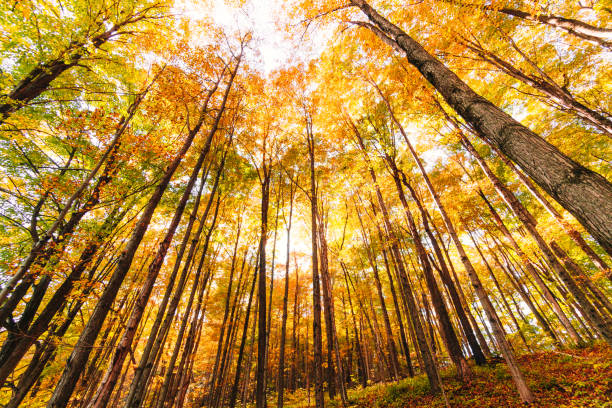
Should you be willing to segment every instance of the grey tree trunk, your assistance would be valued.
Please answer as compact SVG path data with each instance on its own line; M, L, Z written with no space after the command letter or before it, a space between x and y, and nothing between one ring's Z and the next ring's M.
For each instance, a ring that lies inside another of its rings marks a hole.
M360 8L372 23L363 23L386 43L403 52L408 60L440 93L451 107L484 138L488 140L522 168L528 175L550 195L578 219L581 223L598 241L607 250L612 250L612 184L600 175L575 162L543 139L474 91L454 73L429 53L416 41L397 26L391 23L370 6L365 0L351 0L351 4Z

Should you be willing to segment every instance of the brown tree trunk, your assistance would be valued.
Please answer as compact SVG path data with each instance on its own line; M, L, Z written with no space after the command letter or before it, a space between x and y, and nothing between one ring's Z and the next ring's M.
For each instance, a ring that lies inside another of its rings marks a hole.
M256 388L255 395L257 408L265 408L266 404L265 386L266 366L267 327L266 294L266 246L268 230L268 217L269 195L271 172L264 156L263 171L263 176L261 179L261 214L260 237L258 253L259 253L258 300L259 304L258 317L258 336L256 382Z
M290 236L293 212L294 188L293 183L290 184L289 199L289 213L287 223L287 240L286 253L285 276L282 317L279 352L279 358L277 392L277 408L283 408L283 402L285 383L285 353L286 331L288 312L289 279L290 259ZM295 335L293 337L295 340Z
M249 324L250 313L254 291L258 273L258 267L257 265L253 278L246 310L245 315L245 319L239 350L236 366L235 377L230 394L230 398L228 406L231 408L235 407L242 370L242 361L244 356L244 352Z
M354 340L355 340L356 347L358 359L358 375L361 381L361 384L363 388L367 387L368 379L368 373L365 367L365 359L359 336L358 328L351 297L347 269L345 264L341 261L341 267L343 271L347 293L348 300L352 319L355 336Z
M551 248L559 259L564 262L566 269L572 273L574 279L589 290L594 298L595 299L602 304L609 314L612 314L612 302L609 301L607 297L592 281L586 274L567 254L553 239L550 243Z
M298 377L297 379L298 363L298 358L300 350L299 333L296 337L296 333L299 327L301 312L298 301L299 289L300 288L299 281L299 270L296 259L294 256L295 266L295 278L294 301L293 310L292 333L292 347L293 353L291 375L291 390L294 391L297 387Z
M202 151L188 181L163 240L159 245L159 249L149 267L146 279L139 291L139 295L122 338L117 347L103 379L99 386L94 399L88 407L93 408L103 408L108 404L126 358L130 350L138 326L141 320L155 282L160 271L177 228L180 222L190 196L210 147L216 126L209 134ZM201 115L201 119L197 126L198 130L203 123L204 115ZM220 120L222 108L217 115L217 124Z
M191 231L196 220L205 179L202 177L200 188L197 195L182 242L177 253L172 271L169 278L163 298L158 308L155 320L152 324L146 344L134 373L125 405L132 408L138 408L142 403L149 379L157 356L165 339L165 335L172 321L176 309L180 300L181 294L193 261L199 247L200 239L214 201L220 179L223 166L219 166L215 178L205 209L200 219L200 223L194 235L191 237ZM182 269L176 289L173 296L172 291L188 241L191 244ZM201 270L207 251L210 234L212 230L212 226L206 235L204 246L197 269Z
M401 311L397 297L388 259L387 252L384 248L382 251L385 268L388 278L393 301L396 318L399 327L400 335L400 339L407 365L408 371L410 377L414 377L414 371L410 355L410 351L407 340L403 321ZM377 226L379 240L383 243L382 233L378 225Z
M566 31L571 34L583 39L597 43L608 48L612 48L612 30L591 25L579 20L552 15L540 14L536 15L519 10L508 8L502 8L494 10L509 15L530 21L535 21L555 27Z
M448 232L452 239L458 251L460 257L472 284L484 309L490 324L495 334L495 339L505 359L520 396L524 402L531 402L535 399L527 385L522 373L519 368L511 346L507 340L499 319L485 289L482 284L466 253L453 225L447 214L445 209L418 156L400 123L395 116L390 104L387 98L383 98L386 104L392 119L400 131L412 155L437 206L442 217ZM442 65L417 44L413 44L420 49L419 53L423 53L438 64ZM382 18L380 15L376 14L382 21L391 26L391 24ZM450 74L459 80L456 76L442 66ZM409 38L404 34L399 39ZM469 90L465 84L460 85ZM399 28L392 26L400 32ZM375 12L370 8L371 12Z
M532 352L530 347L521 330L521 328L517 320L512 311L502 288L489 263L482 252L471 231L465 228L467 230L471 240L479 255L483 261L488 272L494 283L494 284L498 291L508 315L509 315L515 326L517 331L527 350L527 351Z
M539 136L512 118L490 102L476 93L455 74L430 54L417 42L398 27L387 20L363 0L351 0L351 4L360 8L373 24L363 23L385 42L405 53L407 58L442 95L448 104L468 122L477 132L496 146L523 169L541 187L579 220L604 248L612 251L612 225L609 221L609 215L612 211L612 185L605 178L573 161ZM532 399L532 395L523 391L524 399Z
M412 214L410 211L400 179L400 175L394 160L390 156L386 156L386 160L392 170L393 176L401 203L403 207L413 241L425 278L426 282L440 325L442 337L447 348L449 356L455 365L459 376L464 381L469 381L473 374L466 361L463 355L459 341L454 330L447 310L433 273L431 265Z
M47 329L53 318L65 305L67 298L75 284L81 277L84 271L90 264L93 257L102 245L105 239L118 224L128 211L124 210L121 214L117 213L118 207L108 216L94 237L90 240L81 254L79 261L72 269L69 275L55 291L52 297L36 319L28 329L16 334L9 332L0 352L2 363L0 367L0 384L4 383L10 374L17 366L32 345Z
M387 340L387 348L389 353L391 364L393 378L397 381L400 377L400 371L399 362L397 354L397 349L394 340L389 317L382 289L382 287L376 263L372 254L372 248L368 241L363 223L358 209L356 206L356 212L358 216L362 232L362 238L366 247L367 256L374 275L374 282L376 287L383 318Z
M561 279L577 301L585 316L598 332L608 343L612 345L612 327L602 318L589 301L568 272L559 262L543 238L536 229L536 220L529 212L497 177L491 170L483 159L467 139L464 135L461 142L478 162L483 171L494 186L496 190L533 238L551 266ZM504 234L511 237L509 232L499 217L495 212L494 216L496 220L504 229ZM518 244L512 239L513 245L518 249ZM491 205L487 200L487 204L492 212L493 210ZM482 191L480 195L484 198Z
M310 192L311 216L312 262L313 319L313 348L314 355L313 366L314 380L315 402L317 408L324 408L323 382L322 349L321 310L321 294L319 272L317 233L317 222L318 217L317 210L317 197L315 167L315 143L310 115L306 115L306 123L308 151L310 162Z
M439 272L442 281L448 290L448 293L456 312L460 323L474 357L476 364L481 365L486 364L486 358L477 340L458 293L454 283L452 280L438 242L431 229L428 220L429 216L412 186L408 182L404 173L398 168L402 180L402 184L407 187L421 214L422 221L425 231L430 239L437 259L440 265Z
M612 275L610 271L610 266L590 247L582 236L554 207L544 196L521 170L520 170L496 147L487 143L497 154L502 160L517 176L522 183L527 189L542 205L553 217L557 222L591 260L597 266L608 275L609 279L612 280Z
M162 197L175 171L190 147L197 132L190 132L185 140L178 153L165 170L163 175L148 203L119 260L112 276L109 280L86 326L80 336L76 344L59 381L48 404L48 408L59 408L67 406L70 398L91 351L91 347L97 336L125 277L130 268L133 258L148 227L154 212Z
M489 247L489 252L493 258L494 261L500 269L504 272L515 289L532 312L536 320L544 331L556 344L560 344L560 341L556 333L553 331L548 322L540 312L533 302L524 288L522 283L510 267L503 265L493 250Z
M332 399L331 384L335 382L335 386L339 388L341 399L343 406L347 406L347 396L343 376L335 319L335 310L334 306L331 281L328 264L328 250L326 236L325 223L323 222L321 214L319 214L319 226L318 230L320 255L321 277L323 289L323 295L326 325L326 335L328 342L328 370L330 389L330 399ZM333 369L334 362L335 360L336 370Z
M394 258L403 292L404 292L405 298L415 334L417 344L424 363L424 368L426 372L432 393L438 393L441 389L440 378L430 349L425 337L412 288L409 283L402 257L399 250L398 240L392 227L387 209L385 204L373 169L365 150L362 138L357 128L349 118L349 122L368 166L368 171L373 183L378 201L383 217L383 221L387 230L387 234L391 242L391 253Z

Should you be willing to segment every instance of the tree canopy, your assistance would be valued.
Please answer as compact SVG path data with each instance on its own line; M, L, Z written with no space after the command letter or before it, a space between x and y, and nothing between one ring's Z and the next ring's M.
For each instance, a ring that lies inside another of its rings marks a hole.
M610 403L602 384L576 375L609 380L612 339L612 104L611 93L612 11L605 1L441 0L400 1L229 0L27 0L0 3L0 404L6 407L100 407L342 406L455 406L471 388L484 406L511 406L535 402L557 407ZM507 383L502 399L488 402L479 384ZM585 384L582 391L550 376L543 359L558 372Z

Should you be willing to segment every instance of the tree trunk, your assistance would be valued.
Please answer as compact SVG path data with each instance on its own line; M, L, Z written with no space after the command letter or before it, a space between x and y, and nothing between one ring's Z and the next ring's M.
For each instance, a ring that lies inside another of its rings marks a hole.
M486 313L490 324L495 334L495 338L500 348L505 359L520 396L524 402L532 402L534 397L527 385L522 373L519 368L515 357L511 347L505 336L503 329L493 306L480 280L467 255L452 223L446 212L444 207L419 158L408 138L403 128L395 116L388 100L385 98L388 110L394 122L398 127L412 155L437 206L442 217L448 232L454 243L471 282Z
M326 330L326 334L328 341L328 370L330 389L330 399L332 399L331 384L335 381L339 389L343 406L347 405L347 399L340 356L335 320L335 311L332 292L332 287L328 264L328 251L324 221L319 213L319 226L318 230L319 240L320 255L321 277L323 285L323 297L325 309ZM335 358L336 370L333 369L334 360Z
M461 350L460 343L453 328L452 324L433 273L431 265L427 256L427 252L422 242L413 217L410 211L400 179L400 175L394 160L390 156L386 156L386 160L391 168L399 197L409 224L409 228L424 275L441 328L441 333L451 359L456 366L459 377L464 381L469 381L473 374L466 361Z
M612 251L612 225L609 221L609 215L612 211L612 185L602 176L578 164L563 154L555 147L512 118L490 102L476 93L455 74L397 26L391 23L378 13L363 0L351 0L351 4L360 8L373 24L364 23L385 42L403 51L407 58L442 95L450 106L460 114L477 132L496 146L523 169L549 194L578 219L581 223L600 243L606 249ZM532 395L525 392L524 399L532 399Z
M312 130L311 118L307 114L306 121L308 152L310 161L310 193L311 215L312 263L312 280L313 302L313 351L314 357L313 366L314 380L315 402L317 408L324 408L322 355L321 307L321 294L319 272L317 234L317 199L315 167L315 145L314 136Z
M562 29L573 35L583 39L597 43L608 48L612 48L612 30L591 25L579 20L552 15L539 14L535 15L527 12L509 8L505 8L495 9L491 7L485 7L483 8L493 10L529 21L536 21L557 28Z
M357 207L356 209L362 232L362 238L366 247L367 256L374 275L374 282L376 287L383 318L387 340L387 348L389 353L391 364L393 378L397 381L400 377L400 370L396 346L394 340L389 317L382 289L382 287L376 263L372 254L372 248L368 241L363 223Z
M219 169L212 188L207 205L200 221L199 227L192 238L191 232L197 218L197 213L199 209L202 191L207 176L206 172L201 179L199 190L194 203L182 242L177 252L172 271L168 279L164 296L158 308L155 320L152 325L138 365L135 369L127 398L125 403L126 407L137 408L141 405L146 389L146 385L153 366L154 361L164 336L160 335L160 326L164 332L165 324L163 325L165 315L167 317L166 308L171 300L172 292L187 244L191 243L179 281L176 293L171 303L170 309L172 309L176 298L181 291L185 281L201 235L213 201L220 177L220 169Z
M440 378L430 349L425 337L412 288L408 282L405 267L398 246L398 240L392 227L387 209L385 204L373 169L365 150L361 136L357 128L349 118L350 124L363 154L365 160L368 166L368 171L373 183L378 201L383 217L383 221L387 230L387 234L391 242L391 252L396 265L401 285L405 298L415 334L417 344L424 363L424 368L426 372L432 393L438 393L441 389Z
M408 182L404 173L398 167L398 170L402 180L402 184L407 187L421 214L422 222L425 231L429 237L440 266L439 273L443 283L447 287L449 296L455 309L458 318L477 365L482 365L486 364L486 358L477 340L454 283L452 280L438 242L429 225L428 214L417 195L416 192Z
M48 408L58 408L66 406L81 373L84 368L94 342L122 283L130 267L135 254L148 227L154 212L162 197L173 175L190 147L199 129L198 127L189 132L179 151L165 170L162 177L149 201L120 258L113 274L106 286L86 326L80 336L76 344L59 381L48 404ZM232 74L225 93L229 92L231 82L237 71L238 63L236 69Z
M288 312L289 279L290 259L290 236L293 211L294 188L292 182L290 185L289 197L289 214L287 224L287 240L286 253L285 276L282 317L279 352L279 358L277 392L277 408L283 408L283 402L285 383L285 354L286 332ZM295 335L293 337L295 340Z
M266 329L267 325L266 306L266 247L268 228L268 209L269 203L270 171L264 157L263 170L263 177L261 181L261 188L262 192L261 203L261 214L260 237L259 247L258 251L259 255L258 298L259 305L258 316L258 336L257 359L256 382L256 390L255 395L257 408L265 408L266 404L265 386L266 366L266 356L267 334Z
M499 319L481 282L467 255L452 223L446 212L444 207L423 166L420 159L409 140L402 126L395 116L390 104L387 98L383 98L386 104L392 119L400 131L416 163L437 206L442 217L448 232L454 242L466 271L484 309L493 330L497 342L505 359L520 396L524 402L531 402L535 399L527 385L522 373L519 368L511 346L507 340ZM422 50L418 52L424 54L437 63L441 65L423 49L416 43L413 44ZM379 15L376 14L381 21L393 27L402 33L397 27L393 26ZM404 33L401 39L408 38ZM449 74L454 75L442 65ZM461 85L469 90L465 84ZM369 6L368 9L375 13Z
M72 269L69 275L55 291L52 297L31 326L20 334L9 333L0 353L4 357L0 369L0 384L4 383L10 374L17 366L32 345L47 329L53 318L65 306L67 298L75 284L81 277L105 239L124 217L127 210L118 215L116 207L106 219L94 237L88 242L77 263Z
M149 267L146 279L139 291L139 295L122 338L117 347L103 379L99 386L93 401L89 404L89 408L103 408L108 404L126 358L130 350L137 329L143 315L154 285L178 226L180 222L190 196L210 147L214 133L210 132L204 148L201 152L197 162L193 169L181 198L177 206L172 220L163 239L159 245L159 249ZM198 127L203 123L204 114Z
M497 224L504 236L509 240L518 256L524 260L526 269L535 281L542 292L543 296L550 304L562 324L574 342L579 345L583 345L584 341L576 330L553 294L537 272L533 264L518 244L495 209L491 204L482 191L480 191L481 196L487 205Z
M587 243L580 233L565 219L533 184L525 174L520 170L496 147L487 143L497 154L501 159L517 176L522 183L527 189L542 205L553 217L557 222L591 260L597 266L608 275L612 281L612 275L610 275L610 268L607 264Z
M253 296L258 274L258 266L256 266L251 287L245 315L245 319L239 350L236 366L235 376L232 388L230 394L230 400L228 406L231 408L235 407L241 375L242 373L241 368L244 355L244 351L246 343L251 308Z
M496 190L533 238L551 266L565 284L577 301L585 316L604 339L612 346L612 329L605 320L600 316L573 279L566 269L561 265L536 228L536 220L529 212L497 177L491 170L483 159L467 139L463 135L462 143L478 162L483 171L494 186ZM501 221L498 216L494 216L499 224ZM506 236L510 234L504 226ZM487 205L492 208L488 201Z

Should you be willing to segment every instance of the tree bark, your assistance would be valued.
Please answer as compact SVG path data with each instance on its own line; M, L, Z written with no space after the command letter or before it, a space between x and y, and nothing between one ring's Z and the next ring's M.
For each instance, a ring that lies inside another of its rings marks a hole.
M464 135L461 142L478 162L483 171L494 186L496 190L533 238L551 266L561 279L577 301L586 318L594 327L601 336L612 346L612 329L602 316L600 316L573 279L566 269L559 262L543 238L536 229L536 220L531 214L506 187L501 182L488 166L484 160ZM494 215L498 223L502 220L497 216ZM507 237L509 233L504 227ZM487 202L490 209L493 207Z
M67 405L80 375L85 366L95 340L122 283L130 267L135 254L149 225L154 212L162 197L173 175L190 147L200 128L194 128L187 136L175 158L170 162L148 203L123 252L120 257L115 270L104 290L86 326L80 336L76 344L59 381L48 404L48 408L59 408ZM232 84L228 83L228 90Z
M397 26L391 23L370 6L365 0L351 0L351 4L360 8L373 24L363 23L386 43L404 52L407 58L442 95L448 104L482 135L522 168L541 187L579 220L584 227L608 250L612 251L612 225L609 221L609 215L612 211L612 184L603 177L573 161L550 144L474 91L455 74ZM526 393L525 398L532 399Z
M523 375L519 368L511 346L506 337L498 317L485 289L465 252L464 248L439 196L428 176L419 157L410 142L404 129L395 116L390 104L387 98L383 98L393 121L398 128L406 143L416 164L419 169L428 188L437 206L442 217L448 232L452 239L459 254L459 256L482 305L495 335L495 339L505 359L520 396L523 402L532 402L535 398L527 385ZM421 47L421 51L439 64L442 65L434 59ZM389 24L388 22L378 15L378 18ZM408 38L404 33L402 38ZM465 84L462 86L469 90ZM399 28L392 26L401 32ZM444 67L450 74L454 75L449 71ZM420 47L416 42L416 46Z
M230 394L230 398L228 406L231 408L235 407L238 391L242 371L241 371L243 356L244 358L244 351L246 343L250 314L253 296L258 274L258 266L256 266L251 287L245 315L245 319L239 350L236 366L235 376L232 388Z
M261 180L261 217L259 251L258 302L259 302L258 319L258 338L257 359L256 382L256 390L255 395L257 408L265 408L266 404L266 398L265 391L267 331L266 300L266 246L268 230L268 216L269 196L270 180L271 174L264 156L263 171L263 176Z
M287 224L287 240L286 253L285 276L282 317L279 352L279 358L277 392L277 408L283 408L285 381L285 355L286 331L288 312L289 279L290 259L290 237L293 211L294 188L292 183L290 184L289 199L289 212Z
M428 220L429 216L412 186L408 182L404 173L398 168L402 181L402 184L407 187L421 214L422 222L425 231L430 239L433 248L440 265L439 272L441 279L448 290L449 296L452 302L465 335L477 365L482 365L486 364L486 358L477 340L458 293L454 283L452 280L438 242L431 229Z
M396 236L390 221L390 218L377 181L373 168L365 151L365 147L359 131L353 122L348 118L349 123L351 126L368 167L368 171L372 180L380 209L382 213L386 232L391 242L391 252L394 259L402 289L404 293L407 306L411 319L418 347L424 363L424 368L428 378L431 390L434 393L440 392L441 388L440 379L431 350L426 340L425 335L418 311L413 291L409 283L405 268L398 244L399 240Z
M610 267L587 243L580 233L564 218L544 196L521 170L520 170L496 147L487 143L497 154L501 159L514 173L527 189L541 204L553 217L557 222L591 260L597 266L608 275L611 280Z
M321 306L321 294L319 272L317 233L318 214L317 213L317 198L315 166L315 141L312 132L312 125L310 116L306 114L307 143L310 165L310 192L311 216L312 263L312 281L313 303L313 351L314 357L313 364L315 403L317 408L324 408L323 379L322 354Z

